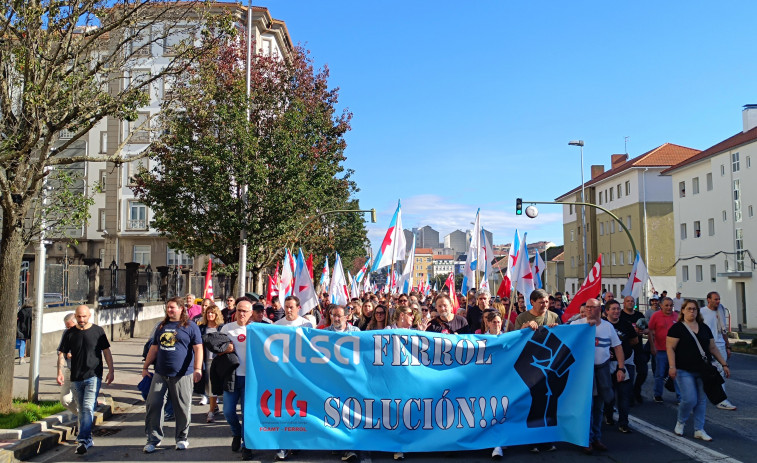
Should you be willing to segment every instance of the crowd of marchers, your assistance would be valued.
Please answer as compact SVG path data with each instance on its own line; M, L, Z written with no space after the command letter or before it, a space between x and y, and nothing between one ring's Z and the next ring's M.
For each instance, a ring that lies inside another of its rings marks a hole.
M644 403L642 391L651 360L654 376L653 401L662 404L665 389L674 392L678 410L673 432L682 436L687 422L693 417L694 439L713 440L704 430L707 396L702 379L704 365L715 365L724 379L731 376L727 361L731 354L725 311L716 292L709 292L704 308L692 300L654 295L647 311L641 312L631 295L618 302L610 291L586 301L572 318L562 321L570 296L536 289L526 298L520 294L513 300L491 296L487 290L472 291L452 298L446 293L374 294L369 292L342 305L331 304L326 293L315 309L302 316L298 297L267 300L226 297L220 308L213 299L196 300L193 294L165 302L165 317L157 323L145 346L141 388L146 401L144 453L154 453L164 441L163 423L175 420L175 450L188 450L193 399L200 406L207 405L206 422L214 422L220 410L230 429L230 451L242 453L242 460L253 460L253 444L245 442L241 415L244 408L246 363L246 330L249 323L271 323L283 326L315 328L338 332L397 329L409 329L452 334L475 334L495 336L511 330L549 328L562 323L589 324L595 326L594 384L590 420L589 445L581 450L588 454L607 450L601 439L603 426L617 426L621 433L632 433L628 418L629 408ZM78 415L79 425L75 454L84 455L91 448L94 411L103 379L103 357L108 368L105 383L110 384L116 375L109 342L103 329L91 323L91 310L82 304L64 318L66 328L58 349L58 382L61 386L61 402ZM340 456L344 462L370 458L370 453L347 450ZM557 450L552 443L527 446L532 453ZM726 397L716 405L719 410L737 409ZM276 460L286 460L292 453L287 448L276 451ZM492 459L503 457L506 446L493 448ZM405 453L395 452L394 460L405 459Z

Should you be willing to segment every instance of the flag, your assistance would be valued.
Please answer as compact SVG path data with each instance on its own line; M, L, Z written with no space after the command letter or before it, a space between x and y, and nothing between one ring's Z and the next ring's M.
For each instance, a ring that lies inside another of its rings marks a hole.
M285 298L291 295L294 281L294 264L292 256L288 249L285 252L285 258L282 266L281 275L278 282L278 295L280 303L283 307Z
M311 281L313 280L313 256L311 252L308 257L306 263L309 273Z
M541 289L543 286L541 275L546 268L545 263L541 257L541 256L537 249L531 269L534 279L535 288Z
M526 239L528 233L524 233L523 239L521 240L514 272L513 280L515 283L515 289L524 296L527 305L528 307L530 301L529 297L534 288L534 280L529 263L528 253Z
M319 291L322 292L330 285L330 281L328 261L328 257L326 255L323 268L319 283Z
M358 283L362 282L363 279L368 271L370 264L369 258L366 258L366 261L359 271L356 275L356 282Z
M453 311L456 314L459 308L459 303L456 292L455 288L454 273L451 272L446 280L445 284L449 289L449 296L452 303Z
M481 255L483 262L483 266L482 270L486 273L490 274L493 272L493 268L492 261L494 257L493 247L486 236L486 230L481 227Z
M520 245L519 233L516 228L514 239L508 254L508 261L506 271L502 282L498 291L498 295L501 297L511 297L511 293L513 286L513 273L517 260L517 255Z
M294 291L294 295L298 297L300 301L300 306L299 315L305 315L318 306L318 298L313 287L313 282L301 249L300 248L298 256L296 268L297 272L295 280L296 284Z
M345 275L342 265L341 258L337 252L333 272L333 277L331 280L329 291L329 297L331 304L346 305L349 300Z
M204 291L203 298L207 298L213 300L214 296L212 276L212 261L213 260L209 259L208 264L205 281Z
M398 201L398 206L390 223L389 227L376 256L373 267L370 271L374 272L381 268L388 266L397 261L405 260L405 251L406 243L402 227L401 216L401 208L400 201Z
M414 263L416 240L414 235L410 251L410 252L406 260L403 272L398 282L399 292L407 294L411 291L413 284L413 279Z
M364 278L363 281L363 292L366 293L371 292L373 288L371 283L370 280L370 273L367 273Z
M591 298L597 298L601 291L601 254L600 254L595 264L590 270L589 274L577 292L564 312L562 317L563 322L567 322L572 316L578 313L581 305Z
M641 294L642 289L648 278L648 271L642 259L641 261L640 253L637 252L635 260L627 282L621 294L624 297L631 295L634 299L638 298Z
M276 268L274 272L273 277L269 275L268 278L268 284L266 292L266 300L269 306L272 305L272 301L274 296L278 297L278 283L279 263L277 263Z

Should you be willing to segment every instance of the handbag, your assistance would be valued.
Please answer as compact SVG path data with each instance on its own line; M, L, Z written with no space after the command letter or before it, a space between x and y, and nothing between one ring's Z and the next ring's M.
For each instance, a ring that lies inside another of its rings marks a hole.
M716 367L710 363L698 339L691 329L684 323L683 323L694 339L700 352L703 363L700 373L702 379L704 391L711 403L718 404L727 399L727 396L722 387L724 380Z

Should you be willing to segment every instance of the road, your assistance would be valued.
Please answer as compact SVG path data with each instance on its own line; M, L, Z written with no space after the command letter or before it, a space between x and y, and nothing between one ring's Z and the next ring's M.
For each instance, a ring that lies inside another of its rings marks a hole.
M729 362L734 376L726 382L729 399L739 407L737 411L722 411L708 404L706 431L715 439L709 443L693 440L690 420L684 437L675 436L672 431L676 418L676 407L673 394L665 391L665 404L656 404L650 400L631 409L633 434L621 434L615 427L603 426L603 441L611 450L588 457L575 446L568 444L558 444L558 451L534 456L525 446L506 449L504 460L518 462L548 461L573 462L597 461L606 462L642 461L646 463L692 461L740 461L747 462L756 460L757 429L754 425L757 420L757 357L743 354L735 354ZM30 461L39 462L67 462L82 461L105 462L138 461L241 461L241 454L231 452L229 430L221 415L217 417L217 423L205 424L207 406L193 406L190 448L185 451L175 451L172 445L161 447L156 453L148 455L141 452L144 445L144 405L138 403L132 406L125 405L116 416L96 431L95 445L84 458L73 455L74 445L71 441ZM136 403L133 385L139 378L142 339L126 341L116 349L117 384L110 392L117 401ZM474 452L408 454L406 461L428 462L435 461L490 461L490 449ZM340 462L339 456L329 451L315 451L303 450L290 457L290 461L305 462ZM274 451L257 451L254 455L256 461L269 462L274 460ZM372 460L377 462L393 461L390 453L373 452ZM643 395L651 399L652 378L650 374ZM173 436L173 423L166 423L166 436ZM51 378L43 378L44 383Z

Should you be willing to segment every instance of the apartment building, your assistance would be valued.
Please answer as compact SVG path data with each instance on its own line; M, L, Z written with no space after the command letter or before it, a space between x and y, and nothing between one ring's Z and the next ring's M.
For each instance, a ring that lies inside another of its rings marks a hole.
M673 200L674 222L672 226L675 243L676 288L687 298L704 299L709 291L717 291L721 297L721 302L730 312L732 329L739 327L757 326L757 287L752 276L757 264L753 252L757 255L757 220L754 215L757 199L757 167L752 167L752 158L757 159L757 105L746 105L742 111L743 130L662 172L671 179Z
M620 219L628 230L649 271L650 279L648 290L675 292L676 278L672 181L670 177L659 175L663 170L697 156L698 150L669 143L666 143L629 160L627 154L616 154L611 156L610 169L606 171L603 165L591 165L591 177L585 184L586 202L596 204L609 210ZM617 221L604 211L591 207L586 207L586 222L587 230L583 230L580 206L565 203L563 207L564 261L565 289L574 295L584 280L584 251L582 234L586 232L587 268L591 268L598 255L602 254L602 279L603 289L607 289L618 295L624 287L633 264L634 256L628 235ZM555 199L559 202L581 202L581 185Z

